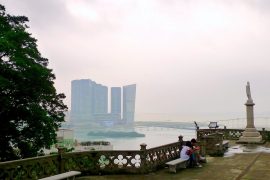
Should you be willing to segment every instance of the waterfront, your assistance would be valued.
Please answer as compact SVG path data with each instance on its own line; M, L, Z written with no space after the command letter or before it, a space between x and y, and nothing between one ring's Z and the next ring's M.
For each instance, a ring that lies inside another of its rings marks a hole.
M158 146L174 142L178 140L178 136L181 135L184 137L184 140L189 140L196 137L196 134L194 122L174 122L156 121L158 122L150 121L140 121L135 123L134 127L130 128L124 128L126 127L119 128L109 127L103 128L99 127L93 128L88 128L89 126L81 126L74 128L74 136L79 142L84 141L109 141L113 146L113 150L137 150L140 148L140 144L145 143L147 144L147 148L155 147ZM97 136L93 137L86 135L91 131L107 131L111 130L124 132L127 131L136 131L134 132L145 134L145 137L119 137L115 138L103 137L99 137ZM245 126L246 122L245 118L235 118L231 119L218 121L218 124L220 128L226 127L236 129L238 128L243 129ZM265 118L257 117L255 123L259 130L263 127L270 130L269 118ZM197 122L201 128L207 128L209 121L205 122Z
M86 129L75 130L75 137L79 142L84 141L109 141L113 145L113 149L116 150L136 150L140 149L140 144L144 143L147 144L147 148L149 148L159 146L170 143L178 141L178 136L180 135L184 136L184 140L190 140L190 139L195 137L196 136L196 132L194 127L180 129L176 128L154 127L139 126L134 128L134 131L140 133L145 134L145 137L129 137L127 138L123 137L115 138L95 137L91 137L87 135L87 131L88 133L90 131Z

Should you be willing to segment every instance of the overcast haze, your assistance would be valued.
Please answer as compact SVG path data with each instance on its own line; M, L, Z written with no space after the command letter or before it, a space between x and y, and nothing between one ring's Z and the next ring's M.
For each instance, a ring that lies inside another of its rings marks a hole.
M244 104L247 99L245 89L246 82L251 81L251 93L255 103L255 116L269 116L270 88L269 82L270 78L270 0L206 0L202 1L190 0L0 0L8 12L15 15L26 15L29 19L29 30L38 41L39 49L43 57L49 58L50 66L56 75L55 85L58 92L63 92L67 95L66 103L70 108L70 92L71 80L86 78L108 86L121 86L136 83L137 87L136 112L137 112L136 120L151 119L178 120L199 118L203 116L214 116L221 119L239 116L245 117L245 109ZM152 116L144 116L144 113L159 113Z

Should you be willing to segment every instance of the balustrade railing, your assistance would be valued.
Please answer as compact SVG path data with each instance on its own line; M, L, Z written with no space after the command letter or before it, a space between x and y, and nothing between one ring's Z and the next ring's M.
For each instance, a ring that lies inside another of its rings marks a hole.
M115 150L107 151L97 151L71 152L67 153L63 151L63 149L59 148L58 154L12 161L2 162L0 164L0 179L8 179L6 180L15 179L36 179L46 177L73 170L77 170L82 172L82 175L121 173L147 173L153 171L162 166L169 161L178 158L183 144L185 143L182 136L179 136L179 140L177 142L161 146L148 149L146 144L141 144L141 150L113 151ZM222 133L223 139L232 140L237 140L242 135L243 129L228 129L197 129L197 139L200 140L203 136L215 133ZM270 131L263 130L258 132L260 132L264 140L270 140ZM205 146L205 143L200 145Z
M1 180L8 179L14 180L29 179L36 179L49 176L53 174L57 174L60 172L59 165L59 159L58 155L49 155L49 156L30 158L19 160L9 161L0 163L0 178Z
M216 133L222 133L223 135L223 139L228 140L238 140L244 131L244 129L229 129L226 128L222 129L197 129L197 139L199 140L204 136ZM259 131L262 136L263 140L269 141L270 139L270 131L267 131L263 128L264 129L260 130Z
M174 159L179 158L181 149L183 144L185 143L182 136L179 136L179 141L174 143L169 144L145 150L145 166L146 166L148 171L152 171L162 166L167 162Z
M141 144L141 150L115 151L114 150L108 151L96 151L74 152L65 153L60 147L57 155L52 155L5 162L0 162L0 179L36 179L46 177L73 170L81 171L83 175L121 173L145 173L150 172L165 164L165 162L178 158L179 156L183 141L181 136L179 136L179 141L177 142L149 149L146 149L147 144Z
M222 156L224 153L223 140L237 140L241 137L243 132L244 132L244 129L227 129L226 127L223 129L197 129L197 139L200 143L201 149L201 154L204 155L208 154L206 155ZM263 127L263 129L259 131L262 136L262 139L266 141L270 141L270 131L266 131Z

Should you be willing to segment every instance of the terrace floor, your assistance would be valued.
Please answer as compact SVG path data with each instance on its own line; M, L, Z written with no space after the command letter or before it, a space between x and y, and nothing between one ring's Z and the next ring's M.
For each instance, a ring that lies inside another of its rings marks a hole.
M169 173L167 168L165 168L153 173L142 175L107 175L95 176L79 177L75 179L82 180L89 180L87 179L96 180L102 180L106 179L117 180L126 180L124 179L133 180L168 180L172 179L183 180L207 180L211 179L216 180L270 180L270 143L268 142L262 146L268 151L253 150L248 151L244 149L244 153L238 153L231 155L227 157L207 157L207 163L202 165L204 166L201 168L194 168L182 169L178 170L176 174Z

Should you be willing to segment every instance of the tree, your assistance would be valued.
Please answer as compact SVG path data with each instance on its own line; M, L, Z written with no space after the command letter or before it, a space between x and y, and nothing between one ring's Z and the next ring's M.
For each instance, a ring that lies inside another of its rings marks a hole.
M61 93L57 94L54 84L55 76L48 67L48 59L42 57L37 48L36 39L32 37L27 31L27 27L28 18L24 16L13 16L6 13L4 6L0 4L0 143L0 161L3 161L16 159L36 156L41 149L45 147L47 148L51 145L56 142L56 131L60 125L64 120L64 113L68 108L63 102L65 95Z

